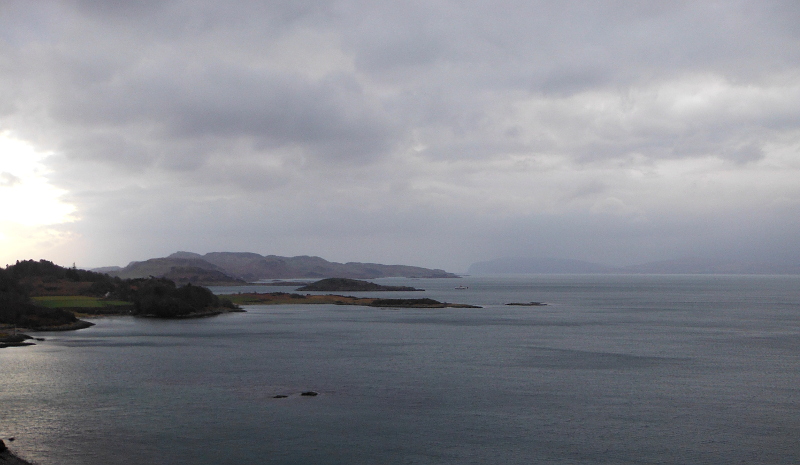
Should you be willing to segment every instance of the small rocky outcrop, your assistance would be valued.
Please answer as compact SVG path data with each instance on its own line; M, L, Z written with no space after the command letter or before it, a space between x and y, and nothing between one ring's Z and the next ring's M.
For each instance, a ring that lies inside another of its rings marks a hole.
M15 334L11 334L0 332L0 348L15 347L25 346L30 345L34 345L34 342L27 342L28 340L33 339L31 336L25 334L19 333ZM0 450L4 450L1 447Z

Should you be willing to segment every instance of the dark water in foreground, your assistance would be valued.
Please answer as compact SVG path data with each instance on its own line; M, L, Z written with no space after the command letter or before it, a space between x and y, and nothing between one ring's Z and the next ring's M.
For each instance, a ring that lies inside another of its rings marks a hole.
M389 280L428 289L410 296L484 305L483 309L396 310L338 306L251 306L246 313L199 320L159 321L128 318L97 319L95 327L77 332L44 334L48 340L30 348L0 349L0 435L16 435L15 451L43 465L112 464L484 464L667 464L800 463L800 277L670 276L531 276L507 278L465 278L461 280ZM508 307L503 302L548 301L548 307ZM307 389L321 393L316 397L299 397ZM460 283L471 287L463 292L452 289Z

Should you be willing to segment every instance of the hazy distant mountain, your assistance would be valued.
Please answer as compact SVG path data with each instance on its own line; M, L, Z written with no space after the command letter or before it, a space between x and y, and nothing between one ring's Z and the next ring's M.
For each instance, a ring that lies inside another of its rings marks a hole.
M91 271L101 273L112 274L119 271L123 269L122 267L116 266L108 266L106 267L94 268L89 271Z
M583 274L606 273L637 274L800 274L800 261L740 261L729 259L689 257L680 259L661 261L623 267L613 267L600 264L576 260L545 258L505 258L475 263L468 270L468 274L537 274Z
M502 258L493 260L475 263L468 268L468 274L525 274L529 273L562 274L610 273L615 272L615 268L595 263L577 260L549 258Z
M251 282L268 279L295 278L341 278L364 279L388 277L451 278L458 276L443 270L401 265L387 265L355 262L343 263L330 262L319 257L303 256L292 257L264 256L254 253L214 252L203 255L189 252L178 252L164 258L157 258L139 262L133 262L126 267L119 270L113 270L108 273L125 278L155 276L176 277L185 282L187 273L217 281L190 281L194 284L212 285L227 278L230 281L242 280Z

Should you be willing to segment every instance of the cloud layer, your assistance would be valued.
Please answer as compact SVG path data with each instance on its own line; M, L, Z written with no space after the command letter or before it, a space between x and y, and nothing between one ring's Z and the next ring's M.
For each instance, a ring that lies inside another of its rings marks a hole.
M800 9L795 2L522 2L172 1L118 2L66 1L9 2L0 7L0 129L52 155L45 160L50 184L66 192L61 200L74 206L76 221L47 226L54 240L8 249L3 258L24 252L91 265L120 264L178 250L244 250L285 255L314 254L330 259L407 263L464 270L470 262L508 255L551 256L602 261L617 265L700 253L800 256L796 235L800 213ZM21 175L0 166L0 189L15 189ZM6 241L18 232L6 221Z

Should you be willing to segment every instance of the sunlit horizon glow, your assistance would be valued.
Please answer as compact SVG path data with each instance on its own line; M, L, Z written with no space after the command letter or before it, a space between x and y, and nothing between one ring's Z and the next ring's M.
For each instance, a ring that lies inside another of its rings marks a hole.
M7 132L0 132L0 203L3 207L0 214L0 266L22 259L31 258L63 243L69 234L57 231L52 227L76 221L76 207L61 200L66 190L57 188L50 183L47 177L48 171L45 162L50 153L37 151L33 145L14 137Z
M0 215L0 221L18 223L25 226L38 226L59 224L75 221L75 207L62 201L61 197L67 192L52 186L46 176L48 170L43 162L51 154L39 152L29 143L12 137L6 132L0 134L0 165L5 182L0 181L0 202L4 207Z

